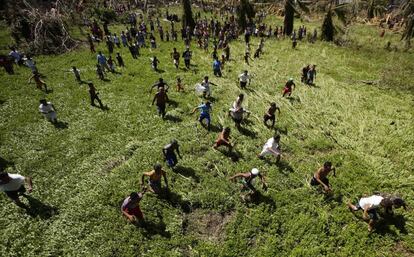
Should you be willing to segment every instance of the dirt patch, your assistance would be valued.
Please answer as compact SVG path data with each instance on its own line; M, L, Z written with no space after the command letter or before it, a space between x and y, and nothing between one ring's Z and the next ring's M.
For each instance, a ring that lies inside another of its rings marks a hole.
M233 216L233 212L221 213L209 211L197 210L185 216L183 222L183 233L189 235L193 235L198 237L201 239L205 239L209 240L216 241L225 237L225 229L226 225L230 222Z
M414 256L414 251L410 249L403 245L403 243L399 242L397 242L393 248L393 252L397 254L395 255L402 256L410 256L410 257Z
M106 161L101 169L101 173L107 173L120 166L128 160L130 158L124 157L126 156L122 156L120 157Z

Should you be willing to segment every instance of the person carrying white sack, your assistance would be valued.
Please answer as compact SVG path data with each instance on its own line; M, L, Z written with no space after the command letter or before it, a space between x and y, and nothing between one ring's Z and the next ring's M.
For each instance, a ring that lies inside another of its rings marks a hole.
M209 81L209 77L207 76L205 76L203 81L200 83L196 85L196 92L198 93L202 93L203 97L206 98L210 97L211 96L211 92L210 85L214 85L217 86L217 85Z
M51 102L47 102L45 99L41 99L43 100L40 100L39 110L47 120L53 123L56 123L57 121L57 116L56 111L54 106Z
M279 162L281 157L281 151L279 143L280 141L280 135L276 135L269 139L268 139L261 152L258 156L260 159L264 159L264 156L269 155L269 154L274 156L276 158L276 162Z

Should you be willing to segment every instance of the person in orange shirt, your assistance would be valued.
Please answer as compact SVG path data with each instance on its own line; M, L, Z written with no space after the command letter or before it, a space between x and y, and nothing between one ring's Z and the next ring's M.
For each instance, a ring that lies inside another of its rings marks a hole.
M163 170L161 165L157 163L157 164L154 165L154 169L152 171L143 173L142 177L141 178L141 183L143 187L145 183L145 177L149 177L149 190L154 193L159 195L162 191L161 183L161 179L163 176L165 182L167 191L168 191L168 183L167 179L166 172Z

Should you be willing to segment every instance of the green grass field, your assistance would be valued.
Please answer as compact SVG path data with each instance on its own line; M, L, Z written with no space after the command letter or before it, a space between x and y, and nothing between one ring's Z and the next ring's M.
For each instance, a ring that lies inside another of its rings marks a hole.
M169 55L174 46L182 53L184 47L182 42L157 42L161 47L153 51L143 49L138 60L133 60L125 47L119 50L126 64L126 69L117 69L123 74L108 74L108 82L99 81L95 74L96 56L85 47L59 56L35 56L39 71L45 75L44 79L53 92L46 95L27 82L31 70L20 67L12 77L1 71L0 111L0 156L9 163L8 172L32 176L35 188L29 200L35 211L27 212L14 205L3 193L0 197L0 256L9 256L414 256L414 217L412 211L397 210L394 220L379 225L375 232L369 233L360 213L354 216L344 204L376 191L398 193L413 206L414 166L414 85L414 52L384 50L387 40L400 47L399 35L387 33L385 39L379 38L377 28L364 25L352 25L348 35L350 46L341 47L319 41L315 44L300 42L296 50L292 50L290 40L268 39L265 44L264 55L247 66L243 63L244 44L241 39L230 44L232 61L226 64L222 78L213 78L210 55L192 45L194 66L191 71L176 70ZM151 170L153 163L162 162L161 148L175 137L180 142L183 159L179 161L180 171L167 170L173 199L168 201L147 193L140 205L152 229L139 228L127 222L120 212L121 201L131 192L139 190L141 173ZM282 135L283 158L280 165L260 160L256 157L264 143L276 132L265 127L261 120L268 104L276 100L282 112L277 121L276 131ZM229 175L258 167L267 177L269 191L264 192L260 203L243 203L238 184L228 181ZM191 109L203 101L194 92L194 87L206 74L219 86L212 88L213 104L212 122L216 130L208 133L196 122L197 114L190 115ZM252 112L243 133L238 132L226 112L241 90L237 86L237 77L245 68L253 74L252 84L245 93L245 106ZM169 96L176 104L166 107L170 118L164 121L157 116L148 88L161 76L174 88L176 76L181 76L187 92L181 93L170 90ZM337 166L337 177L331 179L334 193L330 198L308 184L313 172L328 159ZM235 161L223 152L211 148L219 130L223 126L231 126L239 160ZM72 65L80 68L82 80L94 82L108 111L90 107L87 86L78 84L69 70ZM67 128L55 128L38 113L38 100L44 97L53 102L58 112L58 119L67 124ZM307 63L317 64L316 87L310 88L300 83L300 68ZM284 81L293 76L298 86L291 99L281 98ZM160 60L161 75L151 70L149 58L155 54ZM1 31L2 49L9 44L5 27ZM363 84L363 80L379 81L374 85ZM108 57L105 45L97 46ZM320 24L316 22L305 25L311 28ZM256 48L258 41L256 37L251 45ZM111 29L119 33L122 26Z

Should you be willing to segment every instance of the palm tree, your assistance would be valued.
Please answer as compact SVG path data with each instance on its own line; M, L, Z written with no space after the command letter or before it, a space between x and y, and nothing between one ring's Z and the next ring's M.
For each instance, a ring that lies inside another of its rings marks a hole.
M306 12L310 11L309 10L303 0L285 0L284 13L284 33L285 35L289 35L293 32L294 24L294 17L295 13L300 14L297 10L296 7L298 7L302 10Z
M337 32L339 29L339 27L334 25L333 18L333 16L336 16L338 20L339 20L344 24L346 24L346 11L348 4L342 4L336 5L334 0L330 0L327 12L324 19L322 26L322 31L321 36L322 40L328 41L332 41L334 40L334 36Z

